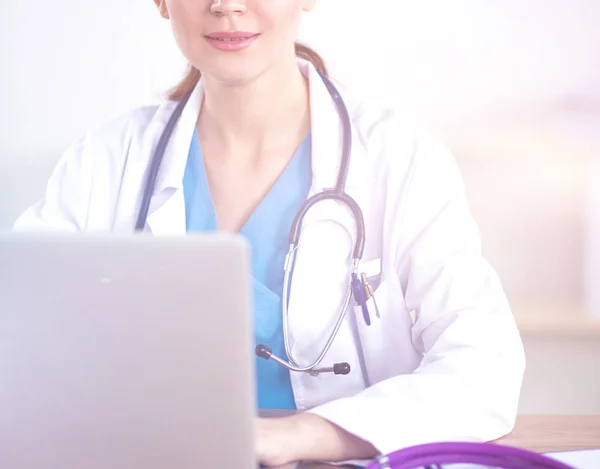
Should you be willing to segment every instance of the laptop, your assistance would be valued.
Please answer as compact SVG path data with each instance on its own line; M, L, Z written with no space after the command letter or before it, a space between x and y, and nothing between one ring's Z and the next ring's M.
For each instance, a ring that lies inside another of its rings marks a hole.
M222 234L178 237L67 235L26 235L13 233L0 236L0 468L29 469L188 469L233 467L237 469L256 469L254 450L255 395L253 342L251 328L248 246L239 237Z

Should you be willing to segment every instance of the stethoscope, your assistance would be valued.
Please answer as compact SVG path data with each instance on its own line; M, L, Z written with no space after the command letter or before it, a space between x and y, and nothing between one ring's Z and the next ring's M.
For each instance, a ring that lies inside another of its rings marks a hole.
M346 182L350 165L352 136L350 118L346 105L333 83L323 74L318 72L335 104L343 126L342 158L335 188L324 190L310 197L300 208L293 221L289 238L289 248L284 265L284 282L282 296L282 321L285 351L289 362L273 354L271 349L261 344L256 346L255 352L259 357L272 360L291 371L300 372L307 372L313 375L330 372L339 375L347 375L351 369L347 362L336 363L329 367L318 368L330 348L344 320L352 298L361 309L363 318L367 325L371 325L371 315L366 302L374 296L365 274L359 273L359 267L363 254L365 243L365 226L363 214L357 202L345 192ZM326 200L333 200L343 204L349 208L355 220L356 228L356 237L352 253L352 261L349 283L344 302L335 324L321 352L312 364L301 367L293 357L289 342L288 308L289 304L289 292L292 280L294 264L298 247L302 222L308 210L316 204ZM144 230L154 190L167 145L172 135L177 122L193 91L192 89L177 104L168 121L160 137L149 166L134 231L140 232ZM373 305L378 318L379 312L373 297Z
M369 464L366 469L442 469L445 464L448 468L462 469L491 468L504 469L576 469L564 463L541 454L519 448L490 443L459 442L455 443L449 442L447 443L432 443L410 447L378 458Z

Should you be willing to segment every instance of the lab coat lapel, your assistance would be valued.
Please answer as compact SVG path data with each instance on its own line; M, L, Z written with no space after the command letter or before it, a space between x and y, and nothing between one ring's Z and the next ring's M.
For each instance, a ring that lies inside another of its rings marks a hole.
M315 360L332 330L343 306L349 282L352 248L356 239L354 217L343 203L327 200L314 205L307 213L302 228L299 248L294 266L293 282L290 291L289 320L290 339L293 355L300 365L307 365ZM341 162L343 127L335 104L317 72L311 65L304 65L310 84L312 150L312 180L309 197L335 186ZM363 207L370 183L366 165L366 152L358 140L353 136L351 162L345 191Z
M201 79L184 108L181 116L166 147L163 161L158 177L147 221L148 226L151 232L156 235L165 235L186 234L185 207L183 192L183 176L193 135L197 122L204 95L202 79ZM156 149L161 134L175 107L175 105L159 109L157 117L158 127L153 133L152 139L147 142L146 154L149 162Z

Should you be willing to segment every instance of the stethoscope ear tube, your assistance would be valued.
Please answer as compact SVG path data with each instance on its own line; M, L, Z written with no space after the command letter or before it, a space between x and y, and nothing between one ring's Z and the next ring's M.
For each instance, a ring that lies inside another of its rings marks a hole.
M326 87L338 111L339 116L342 122L342 157L338 177L334 191L339 194L345 193L346 182L349 171L352 145L352 139L351 122L349 112L345 103L336 87L326 75L317 71Z
M489 443L458 442L460 443L447 442L445 443L432 443L410 447L378 458L367 466L367 469L421 469L425 467L435 467L442 468L446 465L459 464L463 465L470 464L500 469L575 469L575 468L559 461L534 452L518 448Z

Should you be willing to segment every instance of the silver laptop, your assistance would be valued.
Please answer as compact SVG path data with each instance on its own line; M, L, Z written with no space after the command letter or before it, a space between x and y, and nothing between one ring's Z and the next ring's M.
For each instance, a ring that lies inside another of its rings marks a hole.
M164 238L145 236L119 237L9 234L0 236L0 469L185 469L218 468L255 469L253 428L255 417L254 361L251 328L248 249L243 241L235 236L216 235Z

